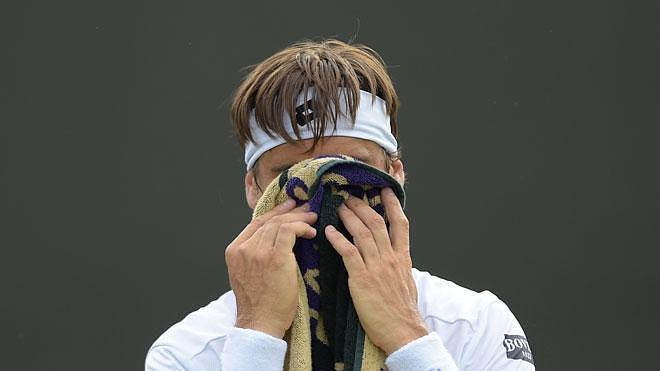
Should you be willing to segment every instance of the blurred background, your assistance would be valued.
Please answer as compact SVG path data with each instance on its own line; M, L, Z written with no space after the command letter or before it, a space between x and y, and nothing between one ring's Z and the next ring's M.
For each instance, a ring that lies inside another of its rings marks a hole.
M4 370L139 370L149 345L167 328L229 289L223 250L251 218L243 190L244 164L228 118L228 103L246 68L295 41L329 36L364 43L379 51L386 62L401 98L400 135L408 178L406 211L412 223L412 247L415 266L474 290L490 290L504 300L519 319L531 344L539 370L587 370L653 369L659 361L660 263L660 129L660 50L657 2L532 2L528 1L354 2L223 2L219 1L38 2L4 2L1 8L0 145L0 346Z

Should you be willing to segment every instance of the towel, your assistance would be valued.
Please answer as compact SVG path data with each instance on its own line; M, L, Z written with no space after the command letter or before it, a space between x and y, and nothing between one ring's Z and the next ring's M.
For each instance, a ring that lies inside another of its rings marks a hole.
M318 232L314 239L297 239L293 249L299 268L298 276L299 300L294 320L284 338L288 345L285 360L285 370L315 371L320 370L371 371L384 369L385 353L375 346L365 333L358 319L348 288L348 276L340 256L326 239L324 231L327 225L332 225L352 242L352 237L338 217L337 209L350 194L366 201L379 215L384 215L384 208L380 199L380 188L391 187L403 206L405 199L404 190L398 182L388 174L374 167L345 155L325 155L299 162L275 178L265 190L254 209L253 218L260 216L284 201L289 197L295 199L298 205L309 202L310 210L318 214L318 219L313 226Z

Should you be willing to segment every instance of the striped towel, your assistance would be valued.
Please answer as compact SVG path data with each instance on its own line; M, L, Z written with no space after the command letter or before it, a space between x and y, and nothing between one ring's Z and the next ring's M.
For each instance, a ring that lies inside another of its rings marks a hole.
M298 205L309 202L311 210L320 215L313 227L319 232L313 240L299 238L294 245L294 251L299 267L299 301L294 321L285 336L288 346L285 362L285 370L354 370L377 371L384 368L385 355L365 334L353 306L348 287L348 276L340 256L325 237L324 230L327 225L333 225L351 241L351 236L338 218L337 209L350 194L367 201L372 208L383 216L385 211L380 199L380 188L391 187L403 205L405 197L403 189L395 179L381 170L347 156L333 155L313 158L297 163L270 183L254 209L253 218L262 215L290 197L296 200Z

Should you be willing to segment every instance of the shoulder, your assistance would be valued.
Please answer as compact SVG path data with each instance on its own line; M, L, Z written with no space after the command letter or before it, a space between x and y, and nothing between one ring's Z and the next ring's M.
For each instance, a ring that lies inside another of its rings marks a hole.
M499 298L488 290L477 292L461 286L455 283L413 268L413 275L418 291L418 308L421 316L429 329L439 334L448 350L460 365L462 361L473 360L477 354L487 352L503 352L502 342L505 336L524 336L523 330L508 306Z
M229 291L207 305L189 314L179 322L167 329L153 344L147 353L145 369L170 369L174 370L197 369L205 369L209 367L219 366L219 354L223 346L226 335L235 323L236 313L235 297L232 291ZM198 365L204 365L204 368L199 368Z
M462 322L472 328L476 326L480 315L485 307L501 301L498 297L489 291L477 292L459 285L453 282L433 275L428 272L413 268L413 275L418 291L418 308L424 319L432 319L448 323L453 323Z

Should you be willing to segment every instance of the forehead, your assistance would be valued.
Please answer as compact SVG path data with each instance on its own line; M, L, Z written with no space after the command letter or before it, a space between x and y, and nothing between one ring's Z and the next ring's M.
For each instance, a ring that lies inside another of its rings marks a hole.
M260 166L269 169L280 166L288 166L303 160L320 155L333 154L342 154L357 158L364 161L374 161L382 157L383 150L377 143L367 140L349 137L334 136L322 138L313 149L309 151L313 143L313 139L300 140L293 144L287 143L278 146L266 152L260 157L259 162Z

